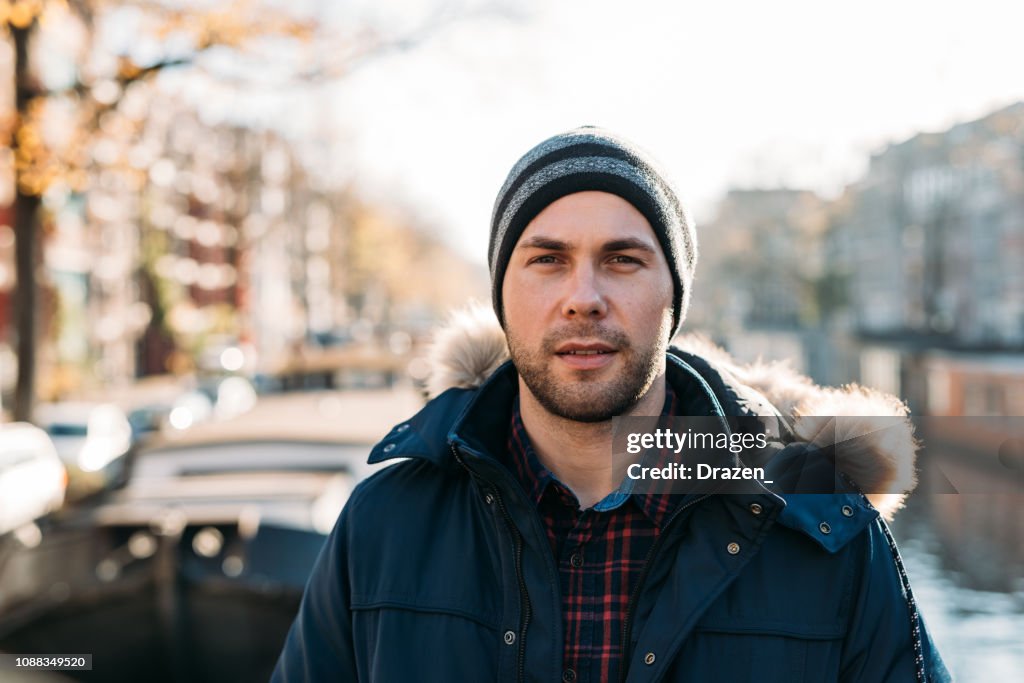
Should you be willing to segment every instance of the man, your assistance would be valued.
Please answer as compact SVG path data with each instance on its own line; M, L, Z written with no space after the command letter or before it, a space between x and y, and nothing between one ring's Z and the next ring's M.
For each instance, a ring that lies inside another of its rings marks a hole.
M695 232L673 189L646 154L609 132L587 127L556 136L532 149L514 166L494 205L489 253L494 308L505 335L445 333L446 377L461 387L444 391L374 448L370 460L406 459L370 477L355 490L314 569L301 607L275 671L274 681L780 681L940 681L949 679L921 621L890 535L869 500L855 489L828 495L786 495L768 490L713 495L628 492L612 459L613 416L752 416L777 414L767 398L738 376L758 385L792 414L835 415L842 400L852 404L847 414L905 414L897 402L859 389L844 395L793 377L779 379L780 368L742 369L668 346L686 316L696 257ZM877 492L913 467L910 432L884 444L867 440L862 461L847 473ZM821 423L806 418L786 440L821 441ZM490 371L507 340L510 362ZM809 450L809 445L790 442L787 452Z

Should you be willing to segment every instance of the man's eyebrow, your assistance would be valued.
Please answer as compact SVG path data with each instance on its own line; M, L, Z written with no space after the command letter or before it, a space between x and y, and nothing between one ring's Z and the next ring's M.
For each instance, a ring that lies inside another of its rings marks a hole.
M571 243L565 241L537 235L518 243L517 248L535 248L554 251L570 251L572 247Z
M534 248L553 251L571 251L573 247L572 243L566 241L544 236L537 235L520 242L516 248ZM638 250L650 253L656 253L656 249L647 242L637 238L620 238L609 241L602 246L602 251L609 252L617 251Z
M656 253L655 248L645 241L635 238L622 238L609 241L603 245L603 251L609 252L616 251L638 250L653 254Z

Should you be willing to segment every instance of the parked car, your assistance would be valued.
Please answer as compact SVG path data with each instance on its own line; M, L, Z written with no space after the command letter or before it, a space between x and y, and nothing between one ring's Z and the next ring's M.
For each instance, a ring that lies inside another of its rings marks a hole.
M384 431L376 422L392 419L387 415L372 419L358 413L351 398L332 393L265 397L250 411L234 419L201 424L142 442L128 454L127 483L94 500L40 547L0 563L0 583L15 600L0 594L0 651L90 652L94 657L94 671L73 673L78 681L229 682L267 680L295 614L312 565L354 485L374 468L365 464L370 443L360 435L364 430ZM390 406L396 399L384 395L370 406Z
M38 422L51 438L69 474L68 498L76 500L124 481L125 456L132 444L133 430L124 411L112 403L67 402L40 405L37 410Z
M40 429L28 423L0 424L0 535L17 529L61 507L64 500L67 483L67 473L57 454L53 441Z

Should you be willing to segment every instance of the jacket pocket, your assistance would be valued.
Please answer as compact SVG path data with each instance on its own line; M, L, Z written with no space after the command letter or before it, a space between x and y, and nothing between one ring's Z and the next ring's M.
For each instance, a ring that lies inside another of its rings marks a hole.
M417 600L378 597L371 599L352 599L353 637L360 680L384 683L403 681L495 681L497 667L498 647L501 636L496 622L484 615L454 606Z
M747 681L761 683L823 683L837 680L843 634L841 628L828 624L806 624L760 619L734 619L727 622L708 622L700 624L688 640L667 677L667 681L697 681L713 683L743 683Z

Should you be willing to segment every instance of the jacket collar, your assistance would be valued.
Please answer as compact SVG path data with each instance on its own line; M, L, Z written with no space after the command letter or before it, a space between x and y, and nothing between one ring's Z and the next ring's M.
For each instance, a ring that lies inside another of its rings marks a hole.
M511 361L505 361L477 390L449 389L430 401L412 418L395 426L371 451L369 458L371 464L402 458L426 460L440 467L449 467L452 456L452 446L457 445L478 456L496 460L505 447L512 404L518 391L518 376ZM679 414L717 416L723 419L734 411L727 412L706 379L685 360L671 352L667 358L666 376L677 396Z
M456 469L455 449L481 460L488 467L497 466L506 443L512 403L518 391L518 376L510 361L506 361L477 389L449 389L430 401L412 418L395 426L370 452L369 462L373 464L398 459L426 461L442 469ZM777 520L780 524L802 532L828 552L836 552L879 515L863 495L857 493L783 496L765 489L762 494L728 495L727 500L738 508L747 509L755 502L769 514L779 508ZM666 377L679 398L679 414L720 416L757 414L768 403L762 398L743 398L734 394L744 388L727 386L717 374L706 376L694 368L701 363L701 358L672 351L667 358ZM722 384L716 392L713 384Z

